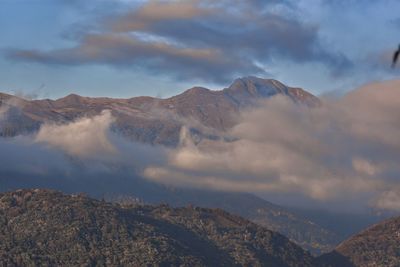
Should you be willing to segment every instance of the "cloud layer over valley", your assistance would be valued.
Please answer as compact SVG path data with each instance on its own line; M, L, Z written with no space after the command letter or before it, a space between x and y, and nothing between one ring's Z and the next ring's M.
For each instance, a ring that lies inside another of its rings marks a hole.
M261 195L276 194L290 195L297 194L328 205L337 201L356 200L359 207L371 206L380 209L400 210L400 168L398 163L400 158L400 80L369 84L337 99L324 99L319 107L309 107L297 104L281 95L267 99L257 107L241 113L238 124L229 131L222 133L226 138L219 140L206 139L195 145L186 127L182 128L180 145L175 148L152 146L127 141L110 130L114 121L112 113L106 110L97 116L80 118L67 124L44 124L34 136L24 136L2 139L0 143L1 177L13 177L16 173L27 178L44 176L54 181L72 178L79 180L89 175L94 182L97 176L112 180L119 175L129 179L146 179L152 182L180 187L188 187L257 193Z
M339 99L326 99L320 107L310 108L298 105L280 95L264 101L262 107L242 113L241 122L229 133L236 141L229 142L206 141L196 146L184 135L184 145L169 154L168 165L150 167L145 170L145 176L155 181L177 185L211 188L224 190L247 191L262 193L269 192L280 192L289 194L300 193L316 200L325 202L352 198L356 195L363 200L368 200L370 205L381 208L398 209L398 205L392 205L399 198L400 168L398 164L400 157L400 81L396 80L388 82L369 84Z
M64 125L56 125L46 124L42 126L36 136L35 141L40 142L65 151L70 155L83 158L91 156L102 157L116 156L117 150L114 145L110 141L110 126L113 122L113 118L110 111L104 110L100 115L89 118L82 118L75 122Z

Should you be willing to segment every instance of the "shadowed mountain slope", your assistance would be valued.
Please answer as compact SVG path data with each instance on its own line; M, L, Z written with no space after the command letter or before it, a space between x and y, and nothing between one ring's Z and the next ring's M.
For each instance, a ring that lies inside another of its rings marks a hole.
M172 208L165 206L117 205L91 199L81 195L66 195L53 191L37 190L20 190L0 195L0 260L3 265L11 266L32 265L82 265L94 266L117 265L143 266L147 265L170 266L311 266L312 258L309 254L283 236L241 218L216 209L192 208Z
M355 235L338 245L336 249L332 252L321 256L318 260L322 266L354 266L358 267L371 266L387 266L389 267L400 266L400 217L395 217L376 224Z
M292 241L315 254L331 251L341 240L339 236L304 217L291 212L285 208L248 193L229 192L193 189L182 189L169 187L144 180L139 177L134 178L116 174L111 177L105 177L97 175L95 177L81 176L75 179L47 177L35 175L28 177L0 172L0 191L8 191L23 188L50 188L69 193L80 192L86 192L91 196L98 199L105 198L110 201L117 202L123 201L129 203L134 202L146 203L154 205L165 203L175 207L180 207L190 205L212 208L219 208L236 215L241 216L274 231L278 232L286 236Z

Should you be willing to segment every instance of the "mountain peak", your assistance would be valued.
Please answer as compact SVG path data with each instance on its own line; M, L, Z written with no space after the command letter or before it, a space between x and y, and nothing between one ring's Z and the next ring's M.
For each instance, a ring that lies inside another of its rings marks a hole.
M224 89L223 92L237 102L246 105L253 103L257 99L263 98L267 98L273 96L277 94L289 95L289 88L283 84L275 80L271 79L265 79L252 76L249 76L236 79L229 87Z
M320 105L319 99L310 93L300 88L296 88L290 87L284 84L279 81L272 79L266 79L253 76L249 76L236 79L229 87L224 89L223 92L239 103L242 103L244 99L244 104L251 104L254 99L267 98L279 94L287 96L295 102L301 103L305 104L309 106L316 106Z
M64 99L78 99L83 97L79 95L74 93L71 93L64 97L57 100Z
M57 103L61 103L65 105L69 105L71 106L81 104L85 97L83 97L79 95L73 93L61 98L60 98L54 101Z
M241 77L234 80L236 81L237 80L247 81L255 83L261 83L273 81L277 81L278 83L278 81L273 79L267 78L263 78L255 76L243 76L245 77Z
M254 97L268 97L274 95L278 93L288 94L288 87L278 81L271 79L264 79L252 76L247 76L249 77L245 77L237 79L231 84L229 88L225 89L226 92L236 94L253 96Z
M164 99L156 99L149 97L138 97L127 99L120 99L101 97L85 97L75 94L71 94L56 100L43 100L25 101L21 113L24 117L24 123L16 123L11 127L13 133L18 134L22 131L35 131L44 122L57 122L95 114L105 109L110 109L117 118L117 130L133 140L154 144L177 145L179 141L180 128L182 124L181 120L176 119L176 115L199 123L198 128L207 127L207 133L217 131L226 131L237 124L238 115L242 108L257 106L259 101L280 94L288 97L297 103L304 104L311 106L319 102L317 98L301 89L289 87L275 80L249 76L235 80L230 87L222 90L212 90L202 87L194 87L180 94ZM160 108L167 110L170 115L161 117L155 114Z
M196 95L198 94L207 93L211 91L212 90L202 87L201 87L195 86L197 87L193 87L189 89L182 93L185 94Z

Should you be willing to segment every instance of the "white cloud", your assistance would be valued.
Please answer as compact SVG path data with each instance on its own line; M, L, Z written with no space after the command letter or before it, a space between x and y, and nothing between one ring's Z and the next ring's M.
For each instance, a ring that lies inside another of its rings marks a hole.
M377 208L377 209L388 210L393 210L400 211L400 191L397 187L397 189L384 191L372 202L373 206Z
M393 209L400 210L400 206L396 204L400 194L399 166L400 152L400 80L369 84L337 100L325 100L322 106L315 108L300 106L281 96L266 100L260 108L249 110L241 114L239 124L227 133L232 141L219 141L205 140L195 145L186 128L182 129L180 146L175 149L165 149L136 144L131 144L110 134L110 127L114 121L111 111L104 111L97 116L81 118L71 123L59 125L44 124L34 138L34 142L63 151L74 159L101 161L107 159L107 168L111 170L123 166L143 173L147 179L161 183L177 186L218 189L222 190L256 192L261 194L274 193L302 195L322 202L360 198L360 205L370 204L380 209Z
M114 122L111 112L106 110L99 115L91 117L87 117L81 118L76 121L66 124L59 125L57 124L44 124L40 129L35 138L35 142L43 143L55 148L60 149L72 156L76 156L82 158L87 158L91 157L98 158L102 158L112 156L116 154L117 150L109 138L110 125Z
M379 171L379 166L370 162L367 160L360 158L354 158L352 161L353 166L354 170L362 174L373 176L373 175L377 175Z
M241 122L229 134L237 140L231 142L215 141L205 141L195 147L184 132L182 144L178 149L170 152L167 165L161 166L151 166L145 170L144 175L151 180L174 185L240 191L246 191L263 193L267 192L300 193L314 199L326 201L368 194L376 195L399 183L400 167L398 163L400 155L400 80L369 84L337 100L326 100L321 107L311 108L300 106L281 96L266 100L261 108L242 113Z

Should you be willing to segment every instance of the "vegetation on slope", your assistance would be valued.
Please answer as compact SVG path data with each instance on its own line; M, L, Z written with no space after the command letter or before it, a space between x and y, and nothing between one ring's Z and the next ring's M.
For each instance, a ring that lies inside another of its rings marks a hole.
M157 206L128 205L124 206L91 199L81 195L64 195L56 191L42 190L19 190L0 195L0 260L2 265L20 266L43 265L124 266L279 266L311 266L312 258L309 254L283 236L241 218L217 209L208 209L188 207L175 209L165 205Z

